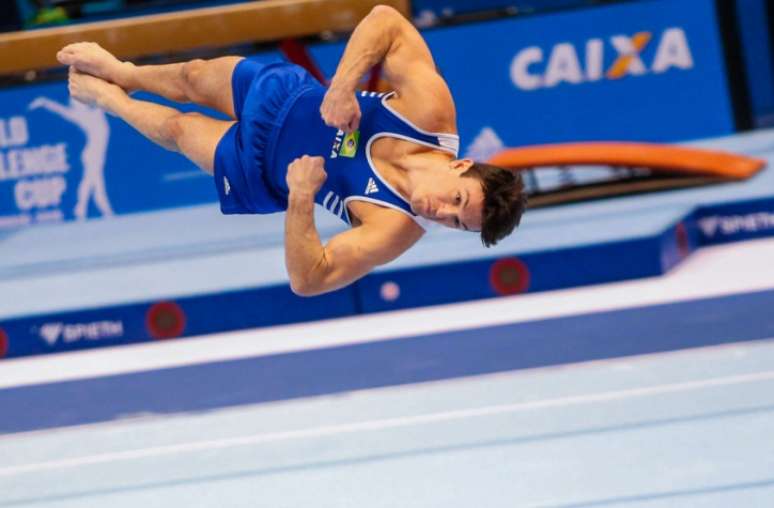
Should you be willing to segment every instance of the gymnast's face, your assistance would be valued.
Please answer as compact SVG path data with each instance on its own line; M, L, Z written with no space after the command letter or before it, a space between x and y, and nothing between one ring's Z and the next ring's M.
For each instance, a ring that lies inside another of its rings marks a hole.
M412 211L420 216L445 226L466 231L480 231L481 227L484 198L483 189L479 180L475 178L460 176L473 165L470 159L452 161L446 166L440 168L418 183L414 188L410 199Z

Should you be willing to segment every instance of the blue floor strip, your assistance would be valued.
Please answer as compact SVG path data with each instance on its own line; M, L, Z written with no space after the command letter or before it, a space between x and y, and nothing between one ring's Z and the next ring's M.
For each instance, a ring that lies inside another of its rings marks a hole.
M774 303L774 290L700 300L420 336L408 338L227 361L81 380L12 388L0 390L0 434L108 421L134 414L170 414L337 393L348 391L595 360L770 338L774 337L774 323L769 313Z

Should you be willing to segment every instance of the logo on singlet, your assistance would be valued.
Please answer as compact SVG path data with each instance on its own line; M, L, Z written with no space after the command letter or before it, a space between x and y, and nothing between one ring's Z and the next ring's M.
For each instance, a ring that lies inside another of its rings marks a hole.
M359 131L355 131L349 134L345 134L342 130L339 130L336 135L332 149L330 158L336 158L339 156L351 158L354 158L356 154L360 136Z
M379 190L373 178L369 178L367 186L365 192L366 195L368 195L379 192Z
M230 194L231 188L231 187L230 183L226 177L224 177L224 193L226 196Z

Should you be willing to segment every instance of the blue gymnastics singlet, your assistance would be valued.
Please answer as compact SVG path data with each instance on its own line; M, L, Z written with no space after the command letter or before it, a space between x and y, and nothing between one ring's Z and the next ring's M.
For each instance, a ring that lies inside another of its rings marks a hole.
M411 212L410 205L378 172L371 159L370 147L380 137L393 137L447 152L457 156L460 140L455 134L432 133L421 130L390 107L388 101L394 93L359 92L357 97L362 113L359 130L349 135L325 125L319 111L327 89L315 81L300 67L290 64L273 65L259 67L245 99L244 111L238 112L240 120L222 142L217 151L230 154L229 136L235 139L237 158L216 155L215 179L221 199L223 213L269 213L286 209L289 191L286 182L287 167L293 160L304 155L324 157L327 179L314 201L347 223L351 224L347 204L354 200L365 201L394 209L406 214L424 226L425 221Z
M302 154L325 156L325 170L328 176L325 183L316 196L315 202L346 222L351 223L346 204L353 200L366 201L398 210L417 220L408 203L378 172L371 159L370 150L373 143L381 137L394 137L458 155L459 137L451 134L428 133L417 128L390 107L387 100L394 94L378 94L374 92L359 92L358 99L362 115L359 129L349 135L326 126L320 116L319 111L326 89L320 87L308 91L300 96L287 115L277 140L273 162L270 166L275 172L273 178L284 185L287 165Z

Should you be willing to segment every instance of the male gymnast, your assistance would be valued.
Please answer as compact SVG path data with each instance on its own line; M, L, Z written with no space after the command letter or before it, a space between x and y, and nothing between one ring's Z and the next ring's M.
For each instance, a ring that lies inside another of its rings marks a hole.
M525 204L522 181L513 172L457 157L459 147L455 106L450 90L436 70L429 48L411 23L392 7L376 6L355 29L329 87L322 86L300 67L286 63L261 64L235 56L156 66L139 66L121 61L95 43L77 43L66 46L56 55L61 63L70 66L69 90L72 97L122 118L152 142L181 153L214 178L223 214L285 212L285 257L292 290L301 296L317 295L346 286L375 268L398 257L422 237L428 221L468 231L479 231L487 248L511 233L519 223ZM129 91L144 90L177 102L192 102L220 111L234 120L224 121L131 98ZM323 245L315 227L313 211L315 201L352 226ZM371 67L380 62L386 79L395 92L384 94L356 92L356 86Z

